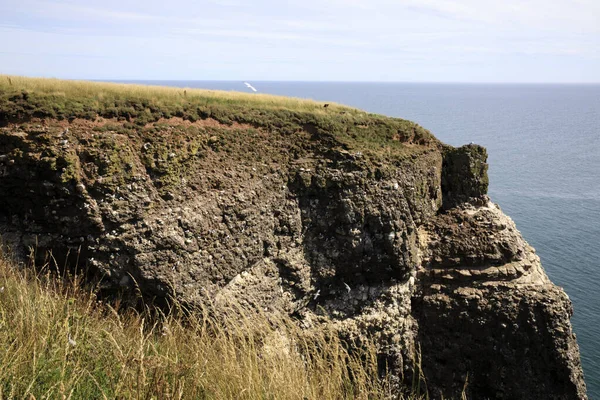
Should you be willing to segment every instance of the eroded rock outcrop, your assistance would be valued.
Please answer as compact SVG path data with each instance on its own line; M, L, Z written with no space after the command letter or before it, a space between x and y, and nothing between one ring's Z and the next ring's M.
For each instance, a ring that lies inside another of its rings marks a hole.
M478 206L464 204L434 217L421 228L422 264L418 271L418 288L413 297L412 314L418 320L419 331L418 340L421 345L425 375L436 384L433 395L458 395L468 381L466 392L477 398L537 398L560 399L585 397L585 388L578 356L579 352L569 321L573 311L567 295L549 281L533 248L524 241L511 219L502 213L498 206L488 201L486 205ZM444 365L444 369L433 366Z
M106 287L127 290L135 282L147 296L165 297L169 292L190 303L232 297L253 306L294 314L301 326L317 328L321 323L334 324L350 344L374 336L380 345L381 365L392 369L400 385L415 378L415 360L419 351L424 379L432 398L458 396L466 385L469 398L585 399L585 390L576 342L569 321L573 309L565 293L548 280L533 249L525 242L511 220L487 198L486 150L473 144L455 150L417 132L392 136L404 146L402 156L387 159L349 148L318 127L307 125L292 133L237 123L225 125L208 118L193 123L175 118L144 127L127 128L124 121L98 119L94 122L41 120L6 124L0 131L0 227L4 241L19 249L35 248L40 258L50 249L60 264L79 261L103 276Z

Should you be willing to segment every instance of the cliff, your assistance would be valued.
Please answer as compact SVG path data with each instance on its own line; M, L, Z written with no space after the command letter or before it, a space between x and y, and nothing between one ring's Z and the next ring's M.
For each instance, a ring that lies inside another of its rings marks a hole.
M140 290L147 298L164 299L171 295L191 304L232 299L276 313L288 312L307 330L331 323L349 344L357 346L367 337L379 342L381 367L392 369L399 387L420 378L432 398L458 396L466 386L468 398L586 399L577 343L569 321L573 308L565 293L549 281L534 250L525 242L512 221L487 196L487 152L477 144L455 148L442 144L430 132L409 121L370 114L343 106L269 96L20 78L0 76L0 231L4 242L25 254L32 248L42 264L50 251L57 264L83 268L102 278L106 291Z

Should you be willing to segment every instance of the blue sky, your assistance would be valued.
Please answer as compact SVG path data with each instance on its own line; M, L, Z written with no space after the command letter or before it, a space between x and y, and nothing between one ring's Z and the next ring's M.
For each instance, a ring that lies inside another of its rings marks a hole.
M0 0L0 73L65 78L100 79L268 80L443 82L600 82L600 0L328 0L252 1L230 0L195 1L189 0L90 0L86 1L28 0Z

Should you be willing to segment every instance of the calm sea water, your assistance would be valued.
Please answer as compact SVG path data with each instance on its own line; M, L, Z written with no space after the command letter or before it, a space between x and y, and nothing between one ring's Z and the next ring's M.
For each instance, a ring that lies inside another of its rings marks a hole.
M456 146L471 142L487 146L489 154L490 195L517 224L526 239L535 247L550 278L564 288L574 303L575 313L572 320L578 339L590 399L600 399L600 85L480 85L456 84L251 82L260 92L342 103L373 112L412 120L430 130L442 141ZM143 83L212 89L246 91L243 82L153 81Z

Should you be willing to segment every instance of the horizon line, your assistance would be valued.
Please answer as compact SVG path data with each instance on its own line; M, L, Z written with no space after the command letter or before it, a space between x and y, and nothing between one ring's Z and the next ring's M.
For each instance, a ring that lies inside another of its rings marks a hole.
M93 81L91 82L118 82L122 83L131 82L243 82L297 83L344 83L348 84L357 83L382 84L444 84L451 85L455 84L466 85L600 85L600 81L582 81L572 82L550 81L539 82L531 81L429 81L375 80L327 80L319 79L315 80L301 79L297 80L287 79L278 80L266 79L234 79L230 78L226 79L192 79L180 78L176 79L170 78L152 78L148 79L134 78L65 78L49 76L21 75L18 74L4 73L0 71L0 75L17 76L28 78L40 78L64 80Z
M384 84L388 83L411 84L458 84L481 85L600 85L600 81L596 82L588 82L584 81L580 82L538 82L516 81L505 82L483 81L415 81L385 80L289 80L285 79L281 80L257 79L167 79L163 78L143 79L109 78L96 79L76 78L58 78L56 79L75 80L87 80L105 82L199 82L257 82L288 83L379 83Z

